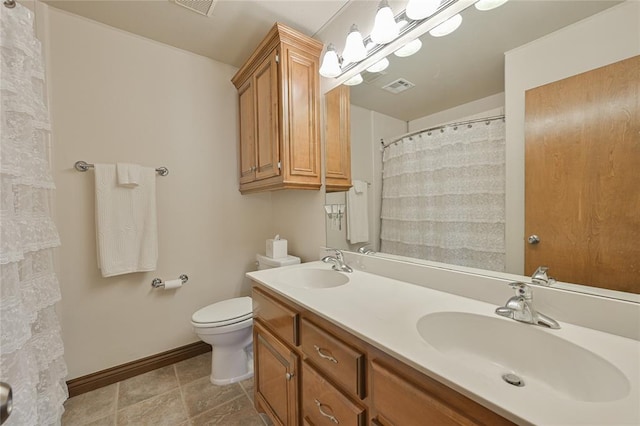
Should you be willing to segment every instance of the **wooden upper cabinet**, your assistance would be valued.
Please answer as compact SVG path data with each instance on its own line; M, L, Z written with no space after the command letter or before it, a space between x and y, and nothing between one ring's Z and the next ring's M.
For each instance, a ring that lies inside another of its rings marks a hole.
M321 185L320 155L319 58L323 45L318 41L280 24L276 23L248 60L231 80L238 90L239 102L239 172L240 192L247 193L287 188L300 189L319 189Z
M350 88L344 85L340 85L329 92L325 96L325 105L326 109L325 122L325 170L326 188L327 192L347 191L352 186L351 179L351 158L350 135Z

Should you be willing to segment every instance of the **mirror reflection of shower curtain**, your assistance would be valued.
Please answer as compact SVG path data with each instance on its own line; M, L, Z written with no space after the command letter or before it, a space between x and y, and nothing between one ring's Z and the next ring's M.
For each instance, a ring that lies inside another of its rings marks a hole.
M0 33L1 87L0 98L1 110L0 203L1 207L0 272L0 381L8 383L13 387L13 408L5 426L18 425L43 425L60 424L63 406L68 394L65 379L67 372L59 322L55 310L55 303L61 299L60 289L54 270L53 249L61 244L52 217L51 199L54 186L50 170L50 126L45 101L45 85L40 43L35 37L33 29L33 13L21 4L17 4L12 10L0 5Z
M381 252L464 266L500 271L505 270L505 125L502 119L431 130L408 137L386 148L383 157L383 183L381 217Z

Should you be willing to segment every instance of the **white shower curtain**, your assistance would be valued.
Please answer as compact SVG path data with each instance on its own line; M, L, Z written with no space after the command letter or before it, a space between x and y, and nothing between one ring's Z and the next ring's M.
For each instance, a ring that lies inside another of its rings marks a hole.
M45 97L44 71L40 45L34 34L32 12L19 4L13 10L0 5L0 188L0 380L13 386L13 411L5 425L42 425L59 424L67 391L64 379L67 374L59 325L54 306L61 296L53 265L53 248L60 245L57 231L51 216L51 199L54 186L50 171L50 129Z
M386 148L383 157L383 186L381 220L381 252L459 265L499 271L505 271L505 132L503 119L455 126L447 126L408 137Z

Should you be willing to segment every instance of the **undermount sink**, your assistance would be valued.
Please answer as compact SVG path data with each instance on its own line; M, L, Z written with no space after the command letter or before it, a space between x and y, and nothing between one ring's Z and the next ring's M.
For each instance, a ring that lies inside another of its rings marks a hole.
M595 353L562 338L552 335L556 331L545 330L535 326L504 319L462 312L439 312L424 316L417 321L417 330L424 341L455 363L496 380L502 386L528 386L540 392L557 393L566 398L587 402L599 402L612 401L623 398L630 393L630 382L617 367Z
M340 272L331 270L314 268L307 268L303 269L295 269L285 270L278 276L279 280L285 284L301 288L314 289L320 289L337 287L348 283L349 279L346 275Z

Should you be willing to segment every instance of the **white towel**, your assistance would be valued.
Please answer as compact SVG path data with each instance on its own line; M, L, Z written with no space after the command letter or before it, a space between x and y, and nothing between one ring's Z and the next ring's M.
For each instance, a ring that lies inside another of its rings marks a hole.
M140 168L139 185L132 188L117 185L116 165L95 164L96 222L98 266L104 277L119 275L128 273L155 270L158 255L157 242L157 225L155 183L156 182L155 169L147 167Z
M368 186L366 182L354 180L353 185L349 190L347 194L347 238L351 244L365 242L369 242L368 198L367 198Z
M116 166L117 172L118 184L122 186L134 187L139 185L140 181L141 166L136 164L121 163L117 163Z

